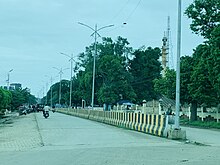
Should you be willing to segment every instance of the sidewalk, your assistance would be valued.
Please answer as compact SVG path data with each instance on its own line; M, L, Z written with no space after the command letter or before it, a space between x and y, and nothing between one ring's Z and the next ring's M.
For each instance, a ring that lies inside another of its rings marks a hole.
M217 146L219 146L220 148L220 139L219 141L220 135L220 130L216 130L206 129L197 128L185 127L181 126L181 129L186 130L187 142L199 145Z
M42 146L42 141L39 133L37 124L36 119L36 114L32 113L25 116L21 116L17 117L6 118L3 123L0 123L0 152L5 151L23 151L34 148Z

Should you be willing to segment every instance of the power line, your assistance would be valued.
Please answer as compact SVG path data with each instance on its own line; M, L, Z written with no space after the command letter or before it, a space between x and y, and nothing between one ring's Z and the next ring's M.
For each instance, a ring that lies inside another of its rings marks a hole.
M119 16L128 4L130 1L131 0L127 0L126 2L120 9L110 20L110 22L111 22Z
M139 1L135 7L128 16L126 20L124 21L128 21L128 18L129 20L132 15L133 15L140 4L141 2L141 0L139 0Z
M109 31L113 31L120 28L123 28L126 23L127 25L127 22L130 18L135 12L139 5L140 5L141 1L142 0L139 0L137 4L129 14L125 20L124 22L123 20L123 23L114 27L114 28L109 30ZM118 12L112 17L113 18L109 20L112 22L119 16L129 3L130 1L131 0L127 0L125 4L120 8L119 12Z

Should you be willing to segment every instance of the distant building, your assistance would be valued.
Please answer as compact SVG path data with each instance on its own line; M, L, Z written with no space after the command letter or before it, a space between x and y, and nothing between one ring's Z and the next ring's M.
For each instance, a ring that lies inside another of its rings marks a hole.
M10 90L22 89L22 84L18 83L14 83L10 84L10 88L9 86Z
M18 83L11 83L9 86L9 90L12 91L13 90L22 89L22 84ZM8 90L8 87L6 86L1 86L3 89Z

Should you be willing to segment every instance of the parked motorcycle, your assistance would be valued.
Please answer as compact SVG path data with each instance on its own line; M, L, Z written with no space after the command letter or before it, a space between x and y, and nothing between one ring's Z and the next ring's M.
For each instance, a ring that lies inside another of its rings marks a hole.
M43 111L43 116L46 118L50 117L49 116L49 111Z

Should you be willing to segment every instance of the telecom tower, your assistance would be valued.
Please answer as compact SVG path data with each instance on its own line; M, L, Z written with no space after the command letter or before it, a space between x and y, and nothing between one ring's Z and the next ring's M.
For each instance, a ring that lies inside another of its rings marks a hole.
M168 60L167 59L167 53L168 55L167 50L168 46L167 48L167 42L168 40L165 33L164 36L162 40L163 41L162 50L162 69L163 67L162 73L162 77L165 77L166 70L167 68L167 64Z
M170 22L170 16L168 16L167 26L167 30L164 34L164 36L162 40L163 43L162 48L162 66L163 70L162 72L162 76L165 77L165 74L167 67L172 68L173 68L173 64L172 49L171 37Z

